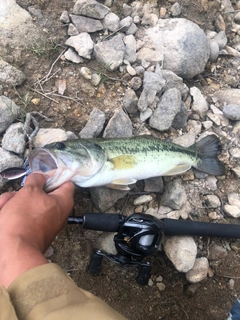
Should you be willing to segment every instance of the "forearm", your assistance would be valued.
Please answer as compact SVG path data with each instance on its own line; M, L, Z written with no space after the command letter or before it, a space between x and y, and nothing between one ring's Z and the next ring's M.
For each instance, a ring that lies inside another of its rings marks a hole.
M0 240L0 268L1 272L0 273L0 285L2 285L6 288L20 275L26 271L32 268L48 263L47 259L44 256L41 251L25 241L20 237L13 237L9 238L6 236L4 240Z
M46 264L35 268L33 268L22 274L8 287L7 291L13 306L19 319L26 319L30 320L43 319L73 320L77 318L78 319L88 320L92 319L107 320L122 320L126 319L101 300L90 293L78 288L76 284L66 275L60 267L54 264ZM1 310L2 319L14 319L5 317ZM1 304L1 296L0 298L0 306Z

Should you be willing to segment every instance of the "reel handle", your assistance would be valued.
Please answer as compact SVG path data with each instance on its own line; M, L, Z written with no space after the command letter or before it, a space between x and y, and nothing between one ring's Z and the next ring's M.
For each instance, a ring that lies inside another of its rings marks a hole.
M82 224L83 228L86 229L99 231L116 232L118 231L121 224L125 221L125 217L121 216L120 214L98 213L91 212L87 212L83 217L76 217L70 216L68 219L68 224Z

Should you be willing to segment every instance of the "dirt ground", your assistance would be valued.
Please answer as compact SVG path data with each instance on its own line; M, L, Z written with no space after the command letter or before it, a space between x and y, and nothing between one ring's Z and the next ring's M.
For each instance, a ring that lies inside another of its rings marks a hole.
M149 257L152 267L153 286L139 286L136 282L137 271L133 268L126 269L103 259L100 275L92 276L86 271L93 248L97 249L103 233L83 230L80 226L68 226L66 230L61 233L53 244L54 254L50 259L58 264L71 275L78 285L102 298L114 308L131 320L163 319L172 320L207 320L225 320L236 296L240 297L240 256L235 252L230 250L226 258L210 264L212 274L203 282L199 284L195 294L191 294L188 289L190 285L183 274L179 273L165 255L161 252ZM84 79L79 75L80 67L70 62L58 60L54 68L60 68L59 72L43 86L46 91L56 89L56 79L67 79L67 90L65 95L74 99L56 97L57 103L42 96L31 90L34 83L48 73L52 64L64 48L64 43L67 38L67 29L59 20L62 11L67 10L71 12L74 2L63 0L18 0L17 3L26 9L31 5L38 5L44 15L44 19L36 18L35 23L42 29L47 29L46 34L47 41L40 46L45 48L42 54L35 43L31 48L27 48L18 64L21 69L27 76L28 80L20 87L16 89L7 87L8 96L27 111L38 110L55 121L51 123L41 121L41 127L57 127L72 131L77 134L84 126L93 107L97 107L105 112L108 119L120 105L120 101L126 88L124 82L107 79L96 90ZM219 9L219 1L206 1L182 0L182 16L193 21L205 30L212 27L213 22ZM84 212L94 210L91 201L88 189L77 188L75 198L74 214L83 216ZM218 239L196 238L202 245L203 249L199 252L199 256L206 254L210 245L216 242L225 246L236 240L230 239ZM222 183L220 195L226 200L227 190L238 192L240 188L240 184L229 175L226 181ZM219 68L215 80L217 84L221 84L225 70L232 66L224 58L219 58ZM207 87L202 87L202 83L197 79L191 83L199 87L203 93L214 89ZM158 276L163 277L163 282L166 287L164 291L160 291L156 285ZM103 68L93 61L83 64L100 72ZM118 1L112 10L121 16L122 3L127 1ZM133 212L133 204L134 196L131 196L127 206L125 212ZM120 200L112 210L118 213L123 206L125 200ZM170 8L172 1L158 1L160 7ZM122 78L121 74L117 72L111 73L104 71L109 77ZM33 98L40 98L41 102L37 107L29 101ZM229 289L229 279L234 279L234 290ZM137 119L132 119L135 126L134 133L138 129ZM207 11L203 8L206 2L210 5ZM14 182L10 187L16 187Z

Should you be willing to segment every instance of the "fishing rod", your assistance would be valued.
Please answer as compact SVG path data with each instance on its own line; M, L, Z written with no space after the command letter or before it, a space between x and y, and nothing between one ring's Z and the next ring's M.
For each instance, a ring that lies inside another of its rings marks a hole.
M139 273L136 279L137 283L141 285L147 285L151 272L151 266L149 262L145 262L144 258L157 252L162 239L163 235L170 236L200 236L230 238L240 238L240 225L199 222L188 220L178 220L165 218L160 220L153 216L148 214L133 214L127 217L119 214L99 213L88 212L82 217L69 216L68 220L68 224L81 224L84 229L111 232L117 232L113 239L117 253L114 255L101 250L96 250L92 256L88 269L91 274L99 274L101 264L103 257L122 266L132 266L139 267Z

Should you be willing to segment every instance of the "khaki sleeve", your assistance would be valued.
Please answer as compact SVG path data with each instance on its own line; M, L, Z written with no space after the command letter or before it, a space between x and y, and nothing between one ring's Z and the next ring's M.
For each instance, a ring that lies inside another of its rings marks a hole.
M2 287L0 299L0 320L62 320L82 320L80 319L89 320L122 320L126 319L100 299L88 292L80 288L73 282L71 278L67 276L61 268L55 264L45 264L29 270L18 277L9 287L6 292ZM2 308L2 302L4 305L4 298L7 307ZM17 317L15 316L14 309L16 313ZM9 296L12 303L9 300Z
M1 287L0 285L0 320L18 320L14 309L10 301L9 295L8 294L4 287Z

